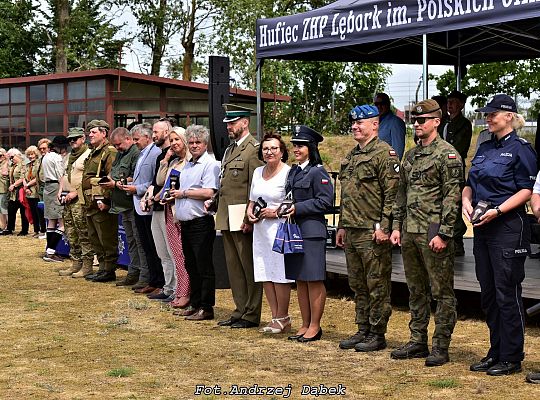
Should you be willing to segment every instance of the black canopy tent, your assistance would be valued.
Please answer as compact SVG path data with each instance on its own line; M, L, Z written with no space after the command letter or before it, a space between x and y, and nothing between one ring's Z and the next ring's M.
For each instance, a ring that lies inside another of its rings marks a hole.
M540 57L540 0L347 0L338 0L330 5L300 14L269 19L258 19L256 27L257 90L260 94L260 83L261 69L264 59L294 59L316 61L350 61L424 65L424 76L427 76L427 63L435 65L454 65L459 78L463 66L468 64ZM424 93L427 97L427 80L424 78ZM262 131L262 122L258 120L258 133ZM262 106L258 100L258 107Z

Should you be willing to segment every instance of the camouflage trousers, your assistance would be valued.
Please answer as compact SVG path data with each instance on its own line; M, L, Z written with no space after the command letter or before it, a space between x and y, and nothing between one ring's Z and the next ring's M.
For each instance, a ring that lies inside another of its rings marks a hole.
M391 244L376 244L372 239L372 231L367 229L354 229L346 228L345 252L347 264L349 284L355 295L356 322L360 330L369 330L374 333L386 334L387 324L392 311L390 299L391 288L392 254Z
M433 252L428 246L427 233L419 234L403 232L402 241L402 255L406 279L410 295L409 300L409 305L411 316L409 326L411 334L411 341L424 344L428 343L427 330L430 319L432 297L437 303L434 317L435 323L435 328L433 336L433 346L448 349L453 331L457 319L456 306L456 299L454 293L454 245L453 240L449 241L446 249L440 253Z
M66 204L63 211L63 217L65 228L66 237L68 238L70 247L70 256L72 260L79 261L87 260L91 263L93 262L94 252L88 237L88 229L86 217L86 211L80 200L78 202Z

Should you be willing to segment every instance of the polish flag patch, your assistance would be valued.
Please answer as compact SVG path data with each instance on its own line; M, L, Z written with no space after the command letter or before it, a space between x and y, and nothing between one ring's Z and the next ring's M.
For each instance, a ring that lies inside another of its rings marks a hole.
M457 157L455 153L449 153L448 155L448 159L456 159Z
M329 182L329 180L327 179L321 179L321 184L327 185Z
M392 156L397 156L397 154L394 150L390 149L392 150L389 150L389 155Z

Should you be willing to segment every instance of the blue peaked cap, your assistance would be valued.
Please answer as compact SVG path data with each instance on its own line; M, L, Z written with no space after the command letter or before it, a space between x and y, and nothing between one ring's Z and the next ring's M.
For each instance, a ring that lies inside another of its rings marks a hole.
M377 107L371 105L367 105L355 106L349 113L349 121L352 122L358 120L372 118L378 116L379 114Z

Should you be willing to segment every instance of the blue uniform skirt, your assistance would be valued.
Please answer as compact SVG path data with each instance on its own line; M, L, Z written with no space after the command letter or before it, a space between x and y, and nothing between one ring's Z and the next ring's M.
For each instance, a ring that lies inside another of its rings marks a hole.
M305 281L320 281L325 280L326 274L326 239L322 238L316 238L308 239L304 238L304 254L285 254L285 274L287 279Z

